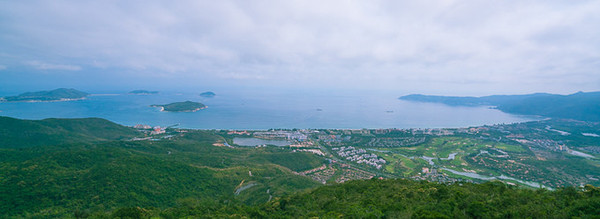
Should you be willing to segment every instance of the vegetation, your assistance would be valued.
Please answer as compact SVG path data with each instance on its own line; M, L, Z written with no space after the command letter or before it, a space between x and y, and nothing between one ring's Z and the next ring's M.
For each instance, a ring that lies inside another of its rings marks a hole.
M140 218L159 217L163 218L206 217L223 218L227 217L278 218L309 218L313 217L332 218L569 218L573 217L596 218L600 215L600 189L592 186L581 188L570 187L555 191L518 189L499 182L489 182L481 184L441 184L422 181L398 180L373 180L350 181L346 183L320 187L316 189L287 196L256 206L251 206L219 200L203 201L188 199L180 201L177 206L165 209L132 207L125 207L109 212L89 212L85 216L104 218L119 218L123 217Z
M183 136L172 130L170 134L177 136L153 141L110 140L113 136L101 131L89 133L85 130L109 121L97 119L57 119L36 121L1 118L0 127L11 127L12 132L5 135L14 137L11 142L5 142L0 149L0 217L55 217L72 216L79 213L112 211L125 206L140 206L146 208L166 209L190 202L206 202L217 199L231 203L254 205L265 203L270 199L317 186L318 183L306 177L295 174L289 169L300 170L315 168L322 163L322 159L308 153L297 153L276 148L231 148L212 145L223 138L210 131L187 130ZM128 133L132 129L113 124ZM29 134L14 135L27 129ZM70 129L81 130L83 134L69 131ZM63 130L59 132L50 132L55 129ZM302 161L296 164L288 161ZM28 142L37 139L35 144ZM134 130L139 135L143 134Z
M599 165L597 158L582 158L557 149L557 142L567 143L577 149L590 147L597 137L577 133L600 133L597 123L551 120L528 123L459 129L379 130L307 130L293 133L311 135L308 139L294 142L295 147L232 147L227 144L234 136L254 134L260 131L194 130L167 129L166 133L152 136L148 130L124 127L102 119L66 119L22 120L0 116L0 218L43 217L112 218L250 217L273 218L309 217L398 218L468 218L573 217L592 218L600 213L600 189L592 185L578 186L597 183ZM483 181L447 172L443 168L475 172L482 175L509 176L515 179ZM358 156L388 161L380 168L353 159ZM517 180L539 182L556 190L534 189ZM520 144L511 138L519 140L538 139Z
M38 146L79 143L87 143L103 141L120 140L129 139L142 134L131 128L116 124L104 119L97 118L75 119L55 119L33 120L23 120L0 116L0 147L7 148L20 148Z
M442 103L450 105L479 106L495 106L500 110L509 113L528 115L537 115L555 118L575 119L586 121L600 121L600 92L580 92L569 95L559 95L542 93L523 95L499 95L479 97L450 97L444 96L408 95L399 98L403 100Z
M177 102L164 105L151 105L151 107L161 107L163 111L174 112L194 112L203 109L207 107L203 104L198 102L186 101L184 102Z
M84 92L73 89L60 88L54 90L48 91L28 92L15 96L11 96L3 97L4 101L12 102L17 101L60 101L81 99L86 97L90 94Z
M316 216L361 218L374 217L404 218L408 217L419 218L503 218L520 217L524 218L533 217L546 218L550 217L591 216L600 214L600 194L598 188L589 186L582 191L572 188L551 192L544 190L533 190L517 189L498 182L490 182L482 184L440 184L421 181L397 180L374 180L364 181L353 181L338 185L321 187L313 191L290 196L267 204L257 212L269 217L312 217Z

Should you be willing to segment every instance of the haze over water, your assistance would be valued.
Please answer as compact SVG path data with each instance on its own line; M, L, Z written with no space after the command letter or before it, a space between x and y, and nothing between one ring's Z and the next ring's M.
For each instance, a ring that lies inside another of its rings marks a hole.
M453 107L440 104L410 102L398 100L399 95L390 93L360 92L301 92L265 90L237 90L235 91L215 91L218 96L211 98L200 97L198 92L191 93L163 92L157 95L147 95L109 94L93 94L83 101L30 103L26 102L8 103L0 103L0 115L25 119L98 117L107 119L117 123L130 126L138 124L144 124L165 126L179 124L181 128L208 129L259 129L282 128L308 128L317 129L324 128L347 129L374 128L427 128L464 127L491 124L520 122L534 120L538 118L508 114L486 107ZM186 100L197 101L205 104L209 108L195 112L160 112L158 108L148 107L152 104L164 104Z

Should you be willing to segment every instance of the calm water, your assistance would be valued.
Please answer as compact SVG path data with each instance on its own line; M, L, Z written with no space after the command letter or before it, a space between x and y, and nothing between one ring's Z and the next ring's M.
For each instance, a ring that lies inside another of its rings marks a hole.
M82 101L34 103L0 103L0 115L26 119L61 118L100 117L125 125L145 124L166 126L176 124L184 128L211 129L258 129L281 128L427 128L454 127L464 127L488 124L509 123L534 120L535 118L508 114L485 107L453 107L440 104L410 102L398 100L398 94L350 93L308 93L253 91L215 91L218 96L211 98L204 98L195 93L163 93L156 95L99 94L93 95ZM186 100L197 101L205 104L209 108L196 112L160 112L158 108L148 107L152 104L163 104Z

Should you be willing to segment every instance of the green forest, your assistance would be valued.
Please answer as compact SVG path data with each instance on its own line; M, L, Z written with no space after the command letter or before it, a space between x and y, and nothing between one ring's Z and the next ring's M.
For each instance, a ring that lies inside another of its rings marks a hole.
M368 169L348 167L316 154L287 147L241 147L229 146L230 136L224 131L174 129L163 135L151 136L145 131L118 125L103 119L66 119L22 120L0 116L0 218L180 218L184 217L239 218L305 218L310 217L333 218L347 217L354 218L564 218L572 217L592 218L600 216L600 188L589 185L578 187L563 187L553 190L524 188L497 181L491 181L479 184L462 181L450 182L434 182L410 179L386 179L385 175L369 174ZM325 184L315 180L312 170L327 171L326 167L338 170L332 177L342 177L338 174L359 175L363 177L343 182L329 181Z

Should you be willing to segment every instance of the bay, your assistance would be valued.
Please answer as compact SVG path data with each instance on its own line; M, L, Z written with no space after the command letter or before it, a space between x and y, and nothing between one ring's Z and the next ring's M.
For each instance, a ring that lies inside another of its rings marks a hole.
M400 95L391 93L347 92L304 92L261 90L215 91L216 97L208 98L199 96L200 92L189 93L165 92L155 95L130 95L122 93L104 94L93 94L84 100L61 102L8 102L0 103L0 115L25 119L101 117L120 124L131 126L138 124L166 126L177 124L182 128L205 129L238 129L261 130L275 128L348 129L375 128L447 128L477 126L481 125L530 121L540 119L535 117L512 115L487 107L456 107L433 103L408 102L396 99ZM209 108L195 112L162 112L157 108L148 107L153 104L164 104L188 100L204 103Z

